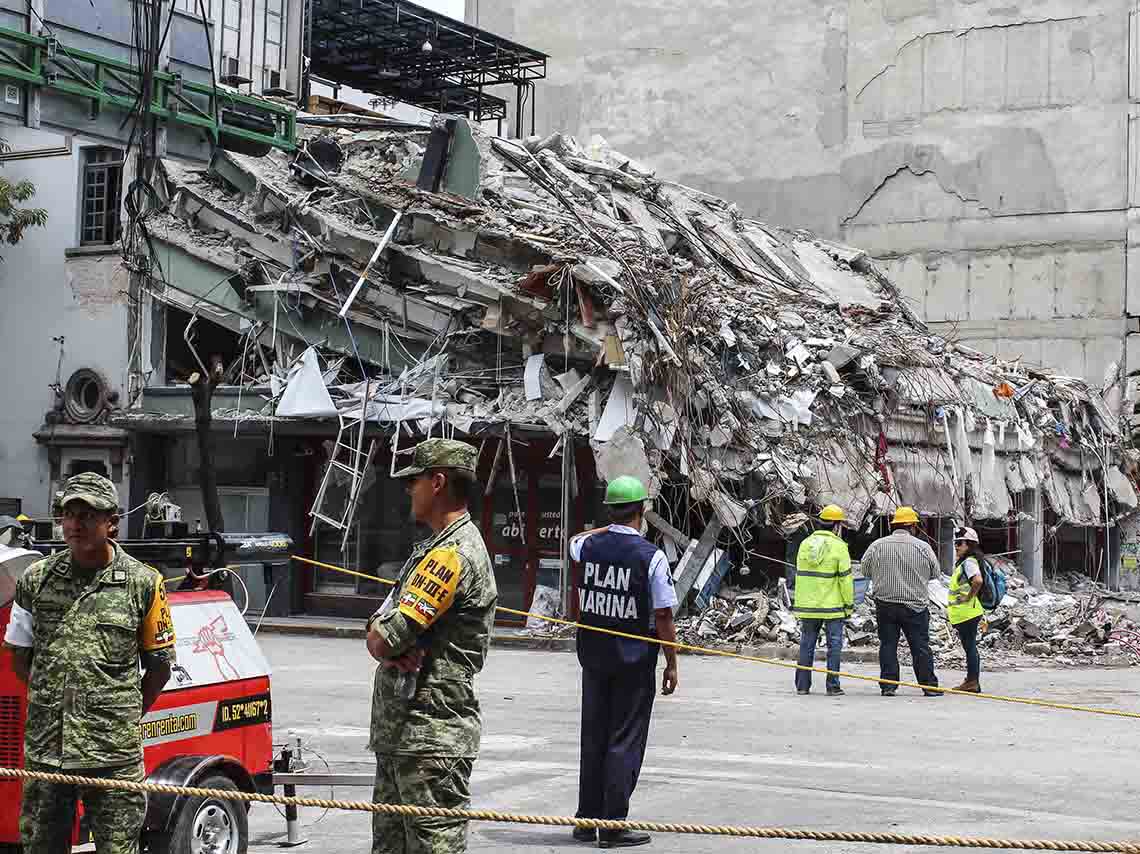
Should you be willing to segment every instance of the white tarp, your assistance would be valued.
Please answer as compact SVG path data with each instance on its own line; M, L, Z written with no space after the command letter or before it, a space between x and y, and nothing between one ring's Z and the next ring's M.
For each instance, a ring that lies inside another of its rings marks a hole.
M311 347L306 349L300 358L290 369L285 391L278 403L275 414L280 417L336 417L337 410L325 385L319 365L316 350Z
M378 395L369 400L367 411L367 420L379 423L406 421L417 421L423 419L441 418L445 410L445 406L438 402L433 406L433 402L429 399L410 397L403 397L399 395ZM356 405L345 413L346 418L359 418L360 406Z
M987 421L983 436L983 444L980 467L974 479L974 515L980 518L1005 519L1011 511L1011 501L1006 482L1004 464L999 464L996 452L997 441L992 423Z

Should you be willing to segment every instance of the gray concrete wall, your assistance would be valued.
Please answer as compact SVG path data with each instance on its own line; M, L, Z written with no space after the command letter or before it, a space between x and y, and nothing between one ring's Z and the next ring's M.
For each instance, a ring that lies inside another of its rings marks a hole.
M555 0L516 0L481 6L479 25L550 53L550 78L538 85L537 132L564 128L584 138L599 132L621 151L654 164L660 174L736 200L747 214L785 225L806 227L866 248L881 260L918 310L940 330L987 351L1049 365L1100 384L1108 367L1125 356L1126 312L1140 313L1140 288L1128 288L1140 265L1129 263L1137 168L1133 101L1140 97L1137 17L1126 0L795 0L754 4L649 0L616 4L594 0L568 6Z
M79 180L82 148L93 143L76 137L69 155L7 162L3 167L3 177L13 182L26 179L35 183L38 192L29 205L49 209L47 227L28 230L19 245L0 247L0 306L0 353L3 365L0 380L0 495L22 498L28 515L46 515L50 508L50 471L47 451L32 438L55 400L50 385L56 381L60 350L53 337L65 336L61 375L63 383L79 367L91 367L102 372L114 389L124 390L126 359L126 276L118 274L117 256L87 255L68 261L64 250L78 247ZM62 145L63 138L50 132L3 126L0 133L17 152Z

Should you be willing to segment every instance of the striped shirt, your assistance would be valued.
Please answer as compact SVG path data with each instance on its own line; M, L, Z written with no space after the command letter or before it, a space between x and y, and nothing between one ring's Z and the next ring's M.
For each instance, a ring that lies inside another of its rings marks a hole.
M870 545L864 554L859 568L871 581L873 598L877 601L902 604L915 611L928 609L929 600L928 581L941 578L941 570L938 560L932 548L925 542L913 536L906 529L898 529L888 536L877 540Z

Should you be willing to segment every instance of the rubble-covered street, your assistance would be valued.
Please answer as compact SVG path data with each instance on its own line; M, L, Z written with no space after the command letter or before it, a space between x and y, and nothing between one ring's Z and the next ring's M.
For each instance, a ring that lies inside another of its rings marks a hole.
M1134 807L1140 788L1127 761L1135 727L1128 721L958 697L927 699L905 688L896 699L883 700L873 685L848 681L843 699L827 698L816 688L810 697L795 696L789 670L733 661L682 657L678 693L657 699L644 770L633 803L633 815L647 819L1040 838L1132 838L1136 835ZM477 683L486 729L471 785L474 806L531 813L572 814L576 805L579 696L578 667L574 654L493 650ZM324 772L323 757L337 772L372 773L372 758L366 749L372 664L359 641L263 635L259 636L274 669L274 718L278 740L293 732L320 753L308 756L314 771ZM1029 669L986 676L986 687L1003 693L1134 710L1140 705L1134 670L1125 668ZM470 830L471 852L576 851L567 830L479 824ZM658 836L650 850L680 854L714 851L799 851L823 854L871 854L866 846L823 844ZM369 823L366 814L330 813L308 831L308 848L326 854L352 854L369 849ZM269 854L283 838L284 821L270 806L255 806L251 818L251 853ZM336 797L366 800L371 790L342 788ZM962 671L939 670L939 677L955 684ZM301 810L306 826L322 816L319 810ZM323 798L329 789L301 790ZM876 846L875 850L895 854L900 848ZM861 665L856 672L876 672L873 666Z

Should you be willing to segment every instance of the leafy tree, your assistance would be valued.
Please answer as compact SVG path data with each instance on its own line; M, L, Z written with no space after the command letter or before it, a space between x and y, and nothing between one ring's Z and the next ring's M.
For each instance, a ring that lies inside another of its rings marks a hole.
M35 196L36 188L32 182L25 180L13 183L0 175L0 239L11 245L17 244L23 236L25 230L30 227L43 227L49 218L46 209L21 207ZM10 143L0 137L0 153L8 153L11 149Z

